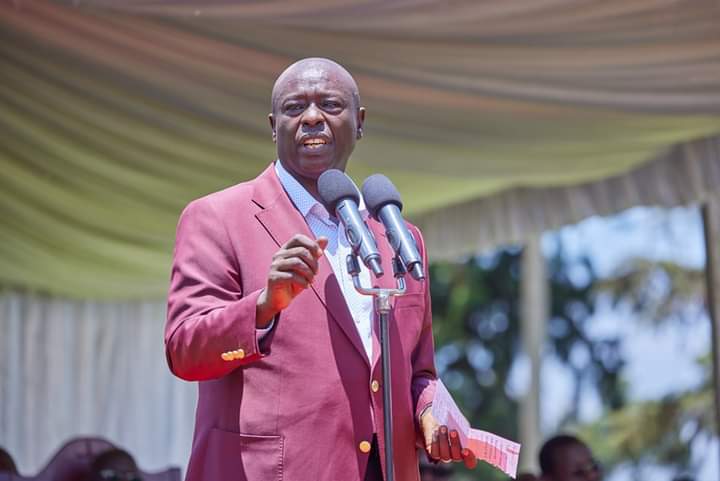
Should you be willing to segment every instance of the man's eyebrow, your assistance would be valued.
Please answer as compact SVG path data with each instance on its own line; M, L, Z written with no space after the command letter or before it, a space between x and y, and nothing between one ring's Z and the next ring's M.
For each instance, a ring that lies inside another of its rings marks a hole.
M322 98L326 98L335 97L340 99L345 100L352 98L353 94L351 93L344 92L341 90L328 90L321 95ZM278 99L279 105L281 105L288 101L292 101L305 98L307 94L301 93L292 93L294 94L289 94Z
M302 94L289 94L285 96L284 96L279 99L280 102L284 102L288 100L295 100L301 98L302 98L306 95Z
M324 96L326 97L333 96L343 97L348 97L352 96L352 92L346 92L342 90L338 89L327 89Z
M285 106L289 103L293 103L301 101L303 101L304 96L300 95L293 94L286 97L281 98L277 100L275 105L279 108L283 108Z

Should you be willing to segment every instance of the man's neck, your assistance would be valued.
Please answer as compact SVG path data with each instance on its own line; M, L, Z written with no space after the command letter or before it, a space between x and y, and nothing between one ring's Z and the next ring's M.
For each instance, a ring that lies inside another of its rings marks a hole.
M295 179L314 199L322 204L322 201L319 192L317 184L317 179L307 178L300 175L295 172L284 164L278 159L277 161L287 173Z
M319 193L317 185L317 181L313 179L307 179L300 177L296 176L291 173L295 179L299 182L314 199L321 203L322 203Z

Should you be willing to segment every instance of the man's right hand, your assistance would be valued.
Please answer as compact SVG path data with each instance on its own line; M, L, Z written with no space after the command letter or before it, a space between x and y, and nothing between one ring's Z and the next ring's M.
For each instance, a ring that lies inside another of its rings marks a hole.
M294 298L311 284L318 270L318 260L327 246L328 240L325 236L314 240L302 234L296 234L274 254L268 275L266 287L259 296L256 307L256 327L261 329L268 326L275 315L288 306Z

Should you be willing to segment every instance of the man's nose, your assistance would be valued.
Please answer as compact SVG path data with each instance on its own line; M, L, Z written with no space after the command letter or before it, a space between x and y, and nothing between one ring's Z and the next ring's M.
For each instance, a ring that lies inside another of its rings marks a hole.
M311 103L306 110L303 115L302 121L303 125L313 127L324 122L324 118L320 110L315 103Z

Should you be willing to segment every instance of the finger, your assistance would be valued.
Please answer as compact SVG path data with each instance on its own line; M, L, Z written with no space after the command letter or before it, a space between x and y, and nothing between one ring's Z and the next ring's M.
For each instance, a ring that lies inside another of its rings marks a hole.
M448 437L448 431L447 427L443 425L440 428L438 443L439 442L440 459L443 461L449 461L451 458L450 453L450 449Z
M280 258L287 258L296 257L302 259L314 273L317 273L318 265L317 259L311 252L308 248L304 247L293 247L280 252Z
M310 251L315 258L319 258L323 253L324 247L320 246L323 245L317 241L321 239L326 239L323 241L325 246L327 246L327 239L326 237L321 237L316 241L302 234L296 234L281 247L284 249L288 249L296 247L305 247Z
M435 460L436 460L440 459L439 442L439 433L436 429L433 433L431 446L430 453L430 457Z
M308 282L312 282L314 278L315 274L307 264L302 259L294 257L284 259L280 259L274 262L274 270L281 272L294 272L306 278Z
M452 430L449 434L450 455L453 461L458 461L462 460L462 450L458 433L456 430Z
M284 283L291 282L295 284L299 284L305 287L309 286L314 278L312 272L309 267L304 264L301 260L296 260L297 266L290 265L290 261L278 263L278 267L274 270L270 272L269 281L273 284Z
M325 248L327 247L329 241L327 237L321 235L316 241L302 234L296 234L283 246L284 248L301 247L306 247L312 253L315 258L321 257Z
M477 459L474 453L466 448L462 450L462 458L464 463L467 468L472 469L476 467L477 463Z
M286 283L290 283L294 287L300 287L303 289L309 287L310 283L307 278L293 271L278 271L273 274L272 280L276 282L281 281Z
M288 240L285 244L283 244L282 248L287 249L300 246L305 247L309 249L317 245L316 241L307 236L303 234L296 234Z

